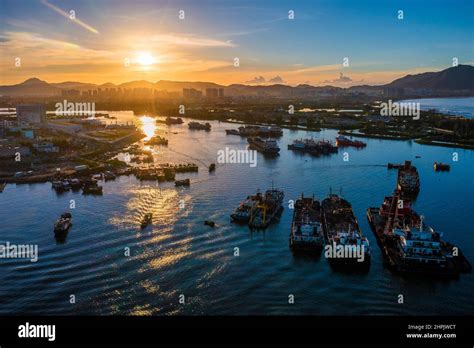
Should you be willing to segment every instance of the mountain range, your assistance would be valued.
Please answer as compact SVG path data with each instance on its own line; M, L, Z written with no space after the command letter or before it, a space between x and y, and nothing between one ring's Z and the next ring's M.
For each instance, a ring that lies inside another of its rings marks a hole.
M256 85L234 84L225 86L210 82L189 82L161 80L155 83L143 80L127 82L117 85L112 83L96 84L70 81L58 83L51 83L35 78L31 78L19 84L6 86L0 86L0 96L10 96L14 97L29 96L55 96L60 95L62 90L68 90L75 89L80 91L113 88L131 89L136 88L150 88L160 91L181 92L183 88L194 88L198 90L204 90L208 88L224 88L226 96L241 96L260 95L282 97L298 96L319 91L326 92L344 90L345 88L330 86L313 86L306 84L291 86L282 84L266 85ZM366 85L349 87L349 91L357 91L378 90L386 88L424 89L436 91L465 91L474 92L474 66L468 65L459 65L437 72L430 72L405 76L385 85L373 86Z

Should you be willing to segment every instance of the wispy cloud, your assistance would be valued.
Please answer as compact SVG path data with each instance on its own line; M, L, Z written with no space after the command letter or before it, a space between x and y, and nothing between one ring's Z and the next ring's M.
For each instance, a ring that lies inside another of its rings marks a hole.
M74 17L71 17L69 13L66 12L60 8L52 4L45 0L42 0L41 3L66 18L71 20L72 21L85 29L95 34L99 34L98 30L89 25L82 21Z
M186 34L181 34L169 33L167 34L159 34L146 39L151 43L161 43L166 44L172 46L185 46L208 47L237 47L231 40L218 40L210 38Z

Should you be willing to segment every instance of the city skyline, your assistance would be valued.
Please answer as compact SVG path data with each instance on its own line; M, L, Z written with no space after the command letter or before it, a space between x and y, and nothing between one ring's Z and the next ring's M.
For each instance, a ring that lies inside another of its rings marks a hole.
M292 4L281 2L241 3L237 6L229 2L200 1L198 6L189 1L163 2L140 1L131 5L124 2L110 2L92 3L72 1L65 4L54 1L28 1L20 3L2 0L0 13L1 85L16 84L34 76L52 83L67 81L89 82L99 84L110 82L116 84L138 80L208 81L224 85L239 83L254 85L280 83L292 85L304 84L346 87L365 84L376 85L385 84L405 75L433 71L439 71L452 66L454 57L462 64L472 64L473 47L465 44L473 41L472 2L460 1L457 6L448 7L447 1L433 1L428 9L420 1L384 2L364 1L350 4L337 1L299 2ZM370 10L372 14L369 24L363 14ZM443 20L443 27L437 26L436 20ZM289 19L289 11L294 11L294 19ZM32 12L36 14L35 19L27 16ZM399 10L403 11L403 19L399 19ZM235 66L235 58L239 58L239 67ZM16 66L16 58L20 58L20 66Z

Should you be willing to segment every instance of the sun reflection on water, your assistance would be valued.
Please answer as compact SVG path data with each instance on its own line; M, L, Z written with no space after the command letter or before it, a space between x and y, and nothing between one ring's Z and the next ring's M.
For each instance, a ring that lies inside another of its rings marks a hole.
M149 140L155 135L155 131L157 130L156 122L154 118L147 116L142 116L138 119L140 119L142 132L146 135L146 138L144 138L144 142Z

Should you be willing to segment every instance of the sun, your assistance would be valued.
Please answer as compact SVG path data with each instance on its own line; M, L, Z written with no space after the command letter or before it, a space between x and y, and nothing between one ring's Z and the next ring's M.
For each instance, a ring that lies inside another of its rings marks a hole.
M155 63L155 59L154 58L151 54L147 53L142 53L138 55L137 61L138 63L143 66L149 66Z

